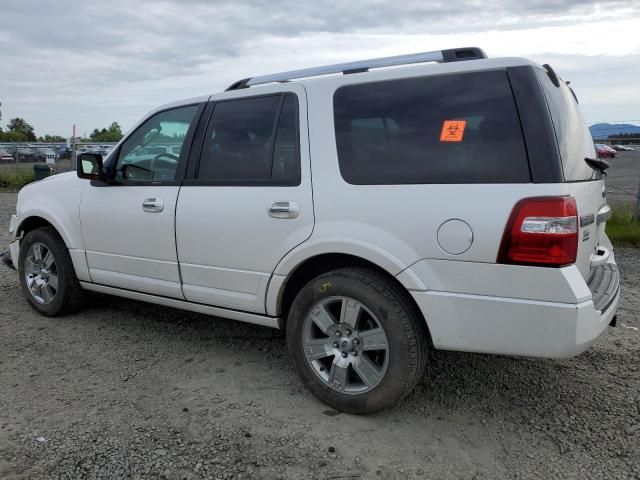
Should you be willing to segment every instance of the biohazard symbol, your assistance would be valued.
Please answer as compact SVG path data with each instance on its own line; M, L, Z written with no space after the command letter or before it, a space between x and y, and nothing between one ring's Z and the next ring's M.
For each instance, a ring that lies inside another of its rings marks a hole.
M460 142L463 140L463 136L466 125L466 120L444 120L443 126L440 137L440 142Z

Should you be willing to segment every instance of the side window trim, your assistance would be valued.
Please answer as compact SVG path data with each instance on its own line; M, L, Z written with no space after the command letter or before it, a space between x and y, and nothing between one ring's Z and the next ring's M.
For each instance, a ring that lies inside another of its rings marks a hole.
M301 182L301 166L300 123L300 96L295 92L287 90L273 93L236 97L209 101L205 107L203 114L200 118L191 149L182 186L244 186L248 187L267 186L277 187L282 186L299 186ZM218 104L232 101L275 96L280 96L280 103L276 112L274 126L272 132L272 143L271 168L273 168L275 146L280 118L287 94L294 98L295 112L295 152L298 165L298 179L294 181L250 180L233 180L227 179L221 180L205 179L198 179L198 172L211 122L213 121L215 114L215 108Z
M144 186L148 185L161 186L178 186L182 184L186 174L188 161L193 148L193 144L196 129L199 124L201 117L206 106L206 102L198 102L194 103L175 106L157 111L143 120L136 129L131 131L120 143L118 147L111 156L112 162L108 167L110 170L110 175L113 175L120 156L122 145L130 138L152 118L157 115L169 111L194 106L198 106L188 130L183 144L180 153L176 170L176 175L174 180L130 180L126 182L115 182L109 186Z
M275 112L274 117L271 134L271 156L269 164L269 171L273 177L273 166L276 146L277 134L279 127L280 119L284 102L286 97L286 93L280 93L280 99L278 107Z

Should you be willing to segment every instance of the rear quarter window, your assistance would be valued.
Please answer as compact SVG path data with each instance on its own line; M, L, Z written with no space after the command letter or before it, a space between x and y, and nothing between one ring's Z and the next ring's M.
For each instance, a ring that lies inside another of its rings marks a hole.
M336 144L340 170L345 181L352 184L498 183L518 183L531 181L527 156L515 103L505 70L467 73L402 79L345 86L336 91L333 98Z
M585 157L596 158L596 153L592 137L580 111L575 97L564 81L558 77L559 85L555 85L545 70L537 67L536 72L547 102L555 133L562 164L565 181L583 181L602 177L584 162Z

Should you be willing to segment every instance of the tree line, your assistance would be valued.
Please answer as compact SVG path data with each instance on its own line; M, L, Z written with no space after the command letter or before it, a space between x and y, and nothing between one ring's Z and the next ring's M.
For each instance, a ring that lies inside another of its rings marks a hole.
M18 117L10 119L6 127L6 131L1 127L2 113L0 108L0 142L34 142L57 143L66 142L66 138L58 135L52 135L46 134L42 136L36 136L34 128L25 119ZM123 136L120 125L116 122L112 122L108 127L100 129L95 128L89 137L81 140L85 140L99 142L118 142Z

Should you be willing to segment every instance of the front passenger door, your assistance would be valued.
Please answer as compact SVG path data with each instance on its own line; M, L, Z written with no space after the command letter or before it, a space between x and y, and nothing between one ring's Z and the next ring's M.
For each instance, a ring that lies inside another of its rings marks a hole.
M175 207L194 129L203 106L196 104L161 111L153 115L141 124L121 145L105 165L112 172L114 183L107 185L86 184L81 201L80 215L89 273L94 283L175 298L183 299L181 289L175 242Z

